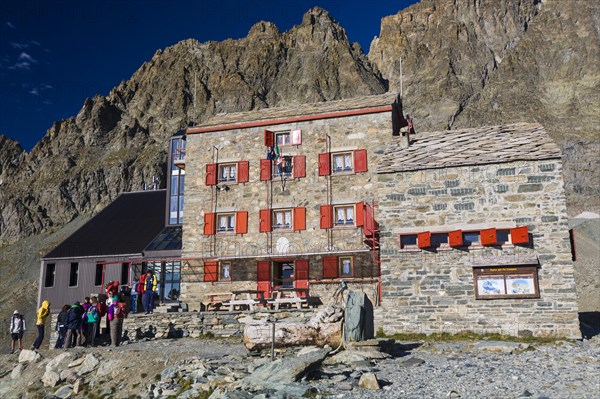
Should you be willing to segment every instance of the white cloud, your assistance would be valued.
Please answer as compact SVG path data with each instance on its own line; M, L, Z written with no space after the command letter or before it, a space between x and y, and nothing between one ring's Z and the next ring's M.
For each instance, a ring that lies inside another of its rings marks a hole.
M37 46L41 46L41 43L35 40L30 40L30 43Z
M22 51L18 58L19 61L23 61L31 63L33 63L37 62L30 54L23 52Z
M11 29L16 29L15 25L13 24L9 21L7 21L6 24L6 26L10 28Z
M29 44L25 43L12 42L10 43L13 48L20 49L25 49L29 47Z
M34 88L28 92L33 95L39 96L39 92L38 92L37 88Z
M25 61L23 62L18 62L14 64L15 65L9 67L9 69L30 70L31 68L31 63Z

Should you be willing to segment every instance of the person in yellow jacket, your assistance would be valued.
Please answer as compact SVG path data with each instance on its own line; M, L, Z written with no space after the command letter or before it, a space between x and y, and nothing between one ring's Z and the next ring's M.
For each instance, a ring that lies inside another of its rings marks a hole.
M158 281L157 277L153 273L150 269L146 274L144 285L145 285L144 293L142 298L142 302L144 307L145 313L148 314L153 313L154 303L154 296L157 289Z
M46 320L50 313L50 304L48 300L44 300L40 308L38 309L37 313L36 328L37 326L38 335L35 341L32 346L32 350L37 350L41 345L44 337L45 327Z

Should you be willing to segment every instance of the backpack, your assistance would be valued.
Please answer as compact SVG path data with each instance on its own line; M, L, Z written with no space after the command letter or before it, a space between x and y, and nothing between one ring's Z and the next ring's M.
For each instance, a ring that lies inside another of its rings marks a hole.
M105 302L99 302L97 306L98 306L98 311L99 317L104 317L106 314L108 309L107 308L107 304L106 306Z
M95 306L90 306L86 312L87 320L88 323L95 323L99 321L100 317L98 311Z
M122 302L117 302L114 308L114 314L116 318L124 318L126 317L128 312L127 313L126 303Z

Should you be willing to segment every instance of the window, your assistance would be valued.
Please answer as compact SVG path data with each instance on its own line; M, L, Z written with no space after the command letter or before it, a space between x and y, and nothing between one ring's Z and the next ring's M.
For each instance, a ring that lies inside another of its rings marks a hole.
M279 146L289 145L292 143L291 138L291 134L288 130L287 132L277 132L275 133L276 145Z
M121 275L120 282L123 286L124 285L128 284L129 276L129 263L122 263L121 268Z
M222 281L230 281L231 279L231 262L220 262L219 265L219 280Z
M343 226L354 225L355 221L354 220L354 205L348 206L338 206L334 207L334 222L335 226Z
M102 285L103 269L103 264L99 263L96 264L95 275L95 280L94 285L96 286L100 286Z
M447 246L448 244L448 234L446 233L436 233L431 235L431 245L434 246Z
M231 164L219 164L218 169L219 170L218 179L219 182L236 182L237 166L236 162Z
M273 210L273 224L272 226L273 230L278 229L290 229L293 227L292 216L292 209L286 209L282 210Z
M281 158L273 162L273 171L272 175L275 177L291 177L293 172L293 156L282 156Z
M354 270L353 257L351 256L342 256L344 257L339 257L339 276L342 277L353 277L354 275Z
M235 230L235 213L229 213L225 214L217 214L217 218L218 222L217 232L234 232Z
M529 266L490 266L474 268L474 287L476 299L528 298L539 298L539 290L537 268L536 264Z
M463 244L466 246L478 245L480 242L480 235L479 231L476 231L472 232L463 232Z
M336 153L332 154L332 165L333 163L332 173L349 172L353 170L352 156L352 152L345 153Z
M510 230L497 230L496 234L497 240L497 244L499 245L506 244L510 244Z
M69 287L76 287L78 284L78 263L74 262L70 264L70 272L69 283Z
M44 286L46 288L53 287L54 285L56 266L54 263L48 263L50 264L46 264L46 273L45 277Z
M400 247L401 249L410 248L416 248L417 246L417 235L415 234L411 234L407 235L401 235L400 238Z

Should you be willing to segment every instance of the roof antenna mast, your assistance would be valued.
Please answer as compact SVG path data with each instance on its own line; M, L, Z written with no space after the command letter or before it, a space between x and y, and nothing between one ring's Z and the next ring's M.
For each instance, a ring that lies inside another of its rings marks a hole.
M196 99L197 93L196 80L196 70L194 73L194 94L193 98L194 106L194 124L198 123L197 122L197 106Z
M402 59L400 56L400 97L403 98L403 80L402 63Z

